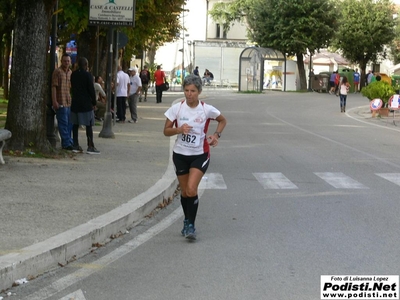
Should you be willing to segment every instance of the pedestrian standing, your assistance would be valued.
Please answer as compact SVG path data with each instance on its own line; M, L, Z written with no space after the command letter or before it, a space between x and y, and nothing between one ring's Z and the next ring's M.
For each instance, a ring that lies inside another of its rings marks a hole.
M151 78L149 70L147 65L145 65L143 69L140 73L140 77L142 85L141 94L139 98L139 102L141 102L141 99L143 96L144 93L144 102L148 101L147 100L147 95L149 83L151 82Z
M71 98L70 94L71 82L71 77L72 71L70 70L71 60L69 54L65 53L61 57L61 65L59 68L55 69L52 75L52 107L55 112L57 120L59 133L60 133L62 149L68 150L72 150L73 144L71 136L72 125L70 121Z
M95 76L95 81L94 86L95 90L96 100L97 101L96 106L97 110L95 112L95 118L100 121L103 121L106 111L106 95L103 88L104 84L104 82L101 76Z
M329 84L330 87L329 94L334 94L335 92L335 83L336 73L335 71L330 75Z
M199 72L199 68L200 67L196 66L193 72L194 75L199 76L200 76Z
M339 96L340 92L339 90L340 80L340 75L338 70L337 69L335 76L335 92L336 96Z
M159 65L158 64L156 72L154 74L156 89L156 103L161 103L162 101L162 91L163 93L162 87L165 82L165 73L161 70L161 66Z
M358 71L358 69L356 68L354 73L353 74L354 89L354 93L357 93L359 90L360 74Z
M126 104L129 93L130 85L129 76L123 71L121 66L118 66L117 79L116 95L117 99L117 118L119 119L117 122L125 123L126 117Z
M340 104L341 112L345 112L346 106L347 95L350 87L350 85L346 76L343 76L340 86Z
M88 60L82 56L78 61L78 69L73 72L71 76L71 91L72 95L71 112L71 121L73 124L73 152L83 152L83 151L79 144L78 134L79 126L86 126L87 147L87 154L100 154L100 152L95 148L93 140L93 131L92 127L94 124L94 108L96 105L96 96L94 86L94 80L92 75L88 71Z
M137 111L137 103L141 92L142 84L140 79L137 73L139 69L135 68L131 68L129 69L130 75L130 90L128 99L128 103L131 115L131 119L127 122L132 123L137 123L138 118Z
M184 225L181 233L187 238L191 240L196 239L195 224L199 201L198 196L198 186L208 167L210 159L210 145L214 147L218 145L218 141L227 122L225 118L217 108L199 101L199 96L202 90L202 79L198 76L191 74L186 77L183 83L185 99L175 104L165 112L166 120L164 130L164 136L170 136L177 135L173 150L173 162L175 166L176 173L181 191L181 203L184 214ZM206 136L209 124L212 119L218 122L216 131L213 135Z

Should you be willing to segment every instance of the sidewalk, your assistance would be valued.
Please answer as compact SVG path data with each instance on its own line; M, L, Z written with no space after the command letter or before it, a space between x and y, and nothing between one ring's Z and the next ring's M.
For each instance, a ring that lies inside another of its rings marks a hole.
M97 137L103 124L94 125L94 142L97 149L101 151L101 155L75 154L67 152L64 158L56 159L22 158L5 156L6 165L0 165L0 205L1 209L0 244L0 291L11 287L16 280L33 277L88 253L95 244L103 244L112 236L133 226L156 207L159 203L173 195L178 184L170 160L170 146L171 140L162 134L165 121L164 113L174 100L181 97L182 93L164 93L162 104L156 104L155 95L149 95L147 102L138 103L138 123L116 124L112 129L116 139L105 139ZM86 151L86 141L85 130L80 130L80 144ZM127 110L127 120L131 117Z
M378 111L374 118L371 111L369 105L357 107L347 110L347 114L351 117L379 126L383 126L388 128L400 130L400 111L389 112L389 116L385 117L378 116Z

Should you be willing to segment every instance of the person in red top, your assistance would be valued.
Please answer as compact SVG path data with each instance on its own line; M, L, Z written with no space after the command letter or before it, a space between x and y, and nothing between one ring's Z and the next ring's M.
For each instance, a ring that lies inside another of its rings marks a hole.
M335 90L336 96L339 96L339 91L340 75L338 70L336 71L335 82Z
M157 69L154 74L156 89L156 103L161 103L162 101L162 86L165 81L165 73L161 70L161 66L159 65L158 64Z

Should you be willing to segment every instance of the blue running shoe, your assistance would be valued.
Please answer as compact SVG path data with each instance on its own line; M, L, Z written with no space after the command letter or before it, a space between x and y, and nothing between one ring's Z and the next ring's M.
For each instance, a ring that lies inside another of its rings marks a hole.
M183 225L184 223L183 228L181 232L182 236L186 236L188 228L189 223L188 220L189 219L184 219L183 223Z
M193 224L189 224L187 230L185 237L190 240L196 240L196 237L195 228Z

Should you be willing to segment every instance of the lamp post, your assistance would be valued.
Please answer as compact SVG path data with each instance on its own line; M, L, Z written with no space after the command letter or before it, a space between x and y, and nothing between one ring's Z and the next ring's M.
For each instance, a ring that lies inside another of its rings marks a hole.
M184 5L182 5L182 70L181 74L182 78L181 77L182 88L183 90L184 72L184 62L185 44L185 30L184 26L185 26L184 18L185 12Z
M308 87L308 91L311 92L313 91L311 84L312 84L311 74L312 66L312 55L311 51L309 51L310 55L309 62L309 74Z
M190 40L187 41L189 52L189 73L191 74L193 72L193 68L192 53L192 41Z
M108 41L108 48L107 71L107 77L106 81L107 87L106 86L107 94L107 103L105 117L104 115L103 127L99 134L99 137L106 138L115 138L114 134L112 130L112 122L111 105L111 101L113 101L112 96L112 89L111 85L112 81L112 76L113 54L113 47L116 47L114 40L114 28L109 25L107 37Z

